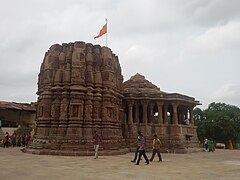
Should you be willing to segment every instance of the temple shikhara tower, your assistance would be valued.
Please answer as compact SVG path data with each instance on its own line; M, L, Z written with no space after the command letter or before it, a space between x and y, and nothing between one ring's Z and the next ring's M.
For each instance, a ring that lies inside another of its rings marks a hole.
M157 86L146 80L144 76L137 74L133 76L127 81L123 83L123 78L120 65L118 58L109 48L82 42L77 42L60 45L56 44L51 46L46 53L42 64L40 70L38 82L37 125L33 141L24 151L29 153L40 154L67 155L90 155L94 154L92 142L94 131L98 131L102 138L102 144L105 146L100 146L100 153L105 154L123 154L136 147L136 137L139 130L146 136L148 148L150 149L152 138L155 133L160 137L163 143L162 151L185 153L189 149L198 147L198 141L193 119L192 109L200 103L193 98L188 96L175 93L167 93L160 90ZM186 119L190 120L190 124L183 124Z

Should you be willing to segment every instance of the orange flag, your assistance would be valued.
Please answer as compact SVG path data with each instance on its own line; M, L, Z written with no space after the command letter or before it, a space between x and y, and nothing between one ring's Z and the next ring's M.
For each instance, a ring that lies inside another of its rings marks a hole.
M102 28L97 36L94 37L94 39L98 38L107 33L107 22Z

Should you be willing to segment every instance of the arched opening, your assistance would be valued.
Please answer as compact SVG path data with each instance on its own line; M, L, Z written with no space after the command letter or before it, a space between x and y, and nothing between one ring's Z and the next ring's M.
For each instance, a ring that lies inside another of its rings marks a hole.
M154 115L153 120L153 124L158 124L158 112L155 112Z
M133 114L132 112L133 116L133 123L136 123L136 105L134 103L132 110Z
M168 124L173 124L173 107L170 105L169 104L167 111L167 115L168 119L167 117L168 121Z
M150 107L148 104L147 109L147 123L150 123L151 121Z
M158 107L155 103L154 105L153 110L153 124L158 124L159 123L158 120Z

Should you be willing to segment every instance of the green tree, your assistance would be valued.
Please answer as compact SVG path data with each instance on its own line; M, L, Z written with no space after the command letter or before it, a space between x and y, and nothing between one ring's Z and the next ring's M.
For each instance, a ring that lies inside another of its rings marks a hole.
M209 105L207 109L202 111L201 109L197 108L193 111L196 126L198 127L197 130L198 136L200 140L203 140L204 138L208 138L213 140L217 142L223 142L228 143L226 142L230 139L235 143L239 142L240 136L240 108L236 107L237 106L230 105L223 103L216 103L214 102L210 104Z
M204 117L204 112L199 108L195 108L193 111L193 116L195 124L197 127L197 132L199 140L202 141L206 138L206 131L208 128L207 129L208 125L207 126L208 122L208 120L207 122L205 115Z

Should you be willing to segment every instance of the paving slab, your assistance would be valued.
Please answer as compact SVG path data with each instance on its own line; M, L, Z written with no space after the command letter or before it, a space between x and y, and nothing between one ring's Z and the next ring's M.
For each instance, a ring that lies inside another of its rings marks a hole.
M183 180L187 179L196 180L240 180L240 150L230 150L218 149L214 152L201 152L186 154L176 154L164 153L162 154L163 162L158 162L156 156L153 162L148 165L145 164L143 159L138 166L130 162L135 154L129 153L124 155L110 156L100 156L97 160L90 156L81 157L65 156L39 155L27 154L20 151L20 148L0 148L0 180L86 180L92 179L97 180L123 180L127 179L131 180L136 179L141 180L150 179ZM146 154L150 157L150 153Z

